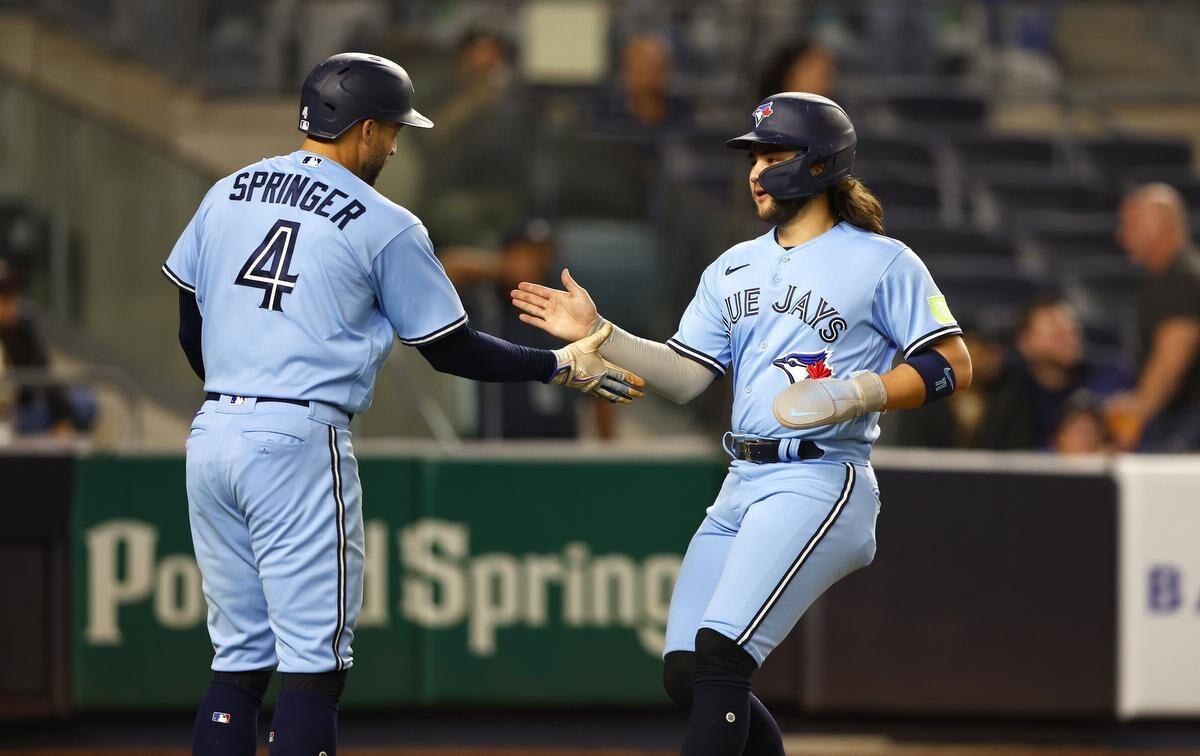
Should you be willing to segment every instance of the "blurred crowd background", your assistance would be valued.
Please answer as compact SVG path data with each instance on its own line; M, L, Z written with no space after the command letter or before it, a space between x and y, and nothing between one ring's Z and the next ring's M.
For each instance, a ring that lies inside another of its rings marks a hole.
M910 245L928 264L965 329L976 367L972 389L921 411L884 416L882 444L1050 451L1200 450L1200 261L1189 230L1200 216L1200 5L1184 0L569 0L0 0L0 365L0 443L178 448L201 391L175 343L175 289L158 277L158 268L211 182L253 160L294 150L298 85L312 66L334 51L367 51L395 59L414 76L417 106L437 123L431 132L406 131L377 188L422 217L477 327L523 344L546 345L543 334L518 322L505 294L519 280L555 282L564 265L589 289L604 315L635 333L662 340L671 335L705 265L732 244L761 233L748 196L745 159L722 143L743 130L760 97L792 89L828 95L846 107L860 134L854 172L882 199L888 233ZM398 347L381 378L375 408L357 422L361 438L428 437L433 439L711 437L728 424L728 386L719 384L686 408L656 399L618 412L543 386L476 385L433 373L413 351Z

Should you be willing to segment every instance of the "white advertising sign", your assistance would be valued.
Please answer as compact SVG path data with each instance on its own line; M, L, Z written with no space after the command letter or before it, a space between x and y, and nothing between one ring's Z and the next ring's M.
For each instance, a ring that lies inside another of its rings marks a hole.
M1116 463L1116 476L1119 489L1119 602L1118 713L1122 718L1200 715L1200 456L1174 457L1125 456Z

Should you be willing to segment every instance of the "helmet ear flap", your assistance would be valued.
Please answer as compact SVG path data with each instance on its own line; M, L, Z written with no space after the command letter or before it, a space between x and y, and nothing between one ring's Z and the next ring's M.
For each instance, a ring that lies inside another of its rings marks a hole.
M781 200L801 199L816 196L831 188L851 173L855 148L851 146L825 156L809 151L765 169L759 174L759 184L773 198ZM819 170L813 171L814 166L820 166Z
M793 158L776 164L762 170L758 178L759 184L769 195L778 200L804 199L823 193L827 187L821 176L814 176L811 171L811 166L820 161L813 153L803 153Z

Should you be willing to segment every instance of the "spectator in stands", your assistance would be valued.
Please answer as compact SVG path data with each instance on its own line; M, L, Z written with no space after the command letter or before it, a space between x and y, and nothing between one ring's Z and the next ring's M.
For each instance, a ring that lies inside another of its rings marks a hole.
M505 237L498 251L466 248L449 248L441 254L441 260L450 279L463 294L464 303L471 320L476 327L516 343L543 348L557 348L558 342L541 330L521 323L508 308L510 291L523 281L534 281L551 285L550 272L555 256L555 247L549 224L539 218ZM577 399L546 385L480 383L479 388L479 435L484 438L574 438L579 434ZM601 438L611 437L612 414L595 401L596 421Z
M22 310L17 283L0 266L0 349L6 368L45 371L49 366L47 350L34 320ZM75 431L71 405L62 387L50 386L20 386L16 396L17 431L23 434L50 432L59 437L70 437Z
M1101 453L1111 451L1111 437L1100 404L1090 392L1082 390L1069 397L1061 417L1054 432L1053 448L1060 454L1071 455Z
M693 110L687 101L671 94L668 88L671 69L671 49L666 39L657 35L644 34L631 37L623 45L619 54L619 83L616 90L602 96L596 108L595 125L603 133L637 141L656 142L669 131L689 126L692 122Z
M437 137L437 144L454 144L464 140L464 131L469 132L472 139L477 138L483 124L481 119L491 127L490 118L508 102L515 79L512 64L512 51L507 41L496 33L481 28L469 30L458 43L455 58L456 87L449 98L438 109L437 129L443 133Z
M1140 370L1136 387L1130 393L1116 397L1107 405L1119 448L1123 450L1172 451L1200 450L1200 255L1190 235L1186 205L1180 194L1169 185L1156 183L1138 187L1128 194L1120 207L1117 240L1133 263L1144 269L1146 276L1141 287L1136 326L1139 343L1135 361Z
M1072 307L1055 293L1037 296L1022 308L1016 327L1014 349L1003 369L992 394L981 430L980 446L993 449L1049 449L1053 446L1055 430L1071 396L1083 388L1100 397L1112 396L1128 386L1124 376L1115 368L1091 363L1085 360L1081 330Z
M788 44L781 48L769 59L760 76L757 99L763 99L777 93L793 91L808 92L832 98L837 84L837 64L833 52L804 38Z
M454 87L448 88L429 110L438 127L430 131L422 184L421 214L433 237L442 245L495 244L494 230L515 226L532 211L527 205L528 167L537 120L512 68L513 50L506 38L486 28L469 29L456 46Z

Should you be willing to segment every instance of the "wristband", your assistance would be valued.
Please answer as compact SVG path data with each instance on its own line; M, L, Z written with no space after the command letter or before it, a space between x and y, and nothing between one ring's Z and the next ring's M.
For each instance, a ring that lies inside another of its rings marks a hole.
M956 380L953 368L945 357L935 349L926 349L904 361L920 375L925 387L925 396L923 405L945 398L954 393L956 386Z

